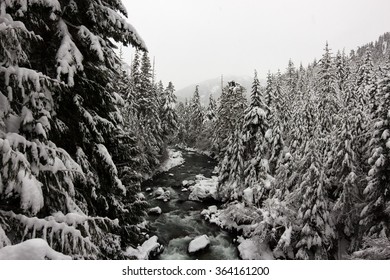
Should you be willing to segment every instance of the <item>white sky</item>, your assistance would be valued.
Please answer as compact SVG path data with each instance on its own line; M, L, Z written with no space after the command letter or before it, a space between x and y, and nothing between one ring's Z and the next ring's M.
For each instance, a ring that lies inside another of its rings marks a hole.
M289 59L298 67L301 62L305 66L315 58L321 57L326 41L334 52L345 47L346 53L359 46L375 40L384 33L390 31L390 0L384 0L122 0L128 10L128 20L137 30L148 46L151 58L155 55L157 79L161 79L166 84L171 80L177 89L221 75L253 75L253 70L257 69L261 78L265 77L269 69L273 73L278 69L285 70ZM129 63L133 49L125 49L125 58Z

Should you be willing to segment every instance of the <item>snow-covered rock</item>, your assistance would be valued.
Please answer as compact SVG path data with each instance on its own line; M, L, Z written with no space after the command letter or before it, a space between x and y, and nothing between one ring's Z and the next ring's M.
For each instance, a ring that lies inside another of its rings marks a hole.
M181 152L180 151L176 151L173 149L168 149L168 159L164 161L161 165L159 169L160 172L165 172L169 170L174 167L178 166L184 163L184 159Z
M213 178L207 178L201 175L197 175L196 178L196 184L192 186L188 187L191 192L188 198L190 200L197 201L201 201L205 199L210 199L208 198L216 199L217 197L217 191L218 177L214 176L211 177Z
M140 229L144 229L145 230L148 224L148 221L144 220L144 221L138 224L137 225L138 228Z
M249 239L244 239L243 237L239 237L238 240L239 244L238 249L240 257L244 260L274 260L274 257L272 252L267 243L261 242L258 238L254 237Z
M217 213L218 209L217 206L213 205L211 206L209 206L208 209L210 213L210 214L214 214Z
M157 206L157 207L150 208L148 212L148 214L155 215L160 215L162 212L161 208Z
M37 238L38 239L31 239L15 245L6 246L0 249L0 260L43 260L47 259L56 260L71 260L71 257L63 254L52 249L45 240Z
M157 197L158 197L164 194L165 191L164 190L162 187L158 187L154 192L154 196Z
M201 250L203 250L207 248L209 246L210 242L210 241L207 235L201 235L203 236L199 236L194 239L189 243L188 250L189 253L195 253Z
M185 187L190 186L196 183L195 182L194 180L183 180L182 182L182 186Z
M246 202L250 205L252 204L254 199L253 198L253 189L248 187L249 188L244 189L243 193L243 197L245 201Z
M155 198L158 200L163 200L164 202L168 202L166 201L170 200L170 195L171 195L169 190L166 191L161 195Z
M157 242L158 238L157 236L152 236L152 237L145 241L142 245L135 248L131 247L131 246L126 249L125 255L129 257L134 257L139 260L146 260L153 256L154 256L162 252L163 248L164 247Z

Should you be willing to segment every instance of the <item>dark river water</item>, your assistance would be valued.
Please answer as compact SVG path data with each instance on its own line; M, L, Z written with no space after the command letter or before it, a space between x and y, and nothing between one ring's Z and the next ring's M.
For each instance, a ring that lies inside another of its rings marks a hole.
M236 247L233 242L234 236L218 227L207 222L200 215L201 211L211 205L217 203L212 201L204 202L196 202L187 200L189 192L182 192L182 180L195 180L196 175L200 174L211 178L216 162L204 155L192 152L181 150L185 161L183 165L175 167L166 172L158 174L151 179L143 183L142 190L151 207L159 206L162 210L162 214L158 216L151 215L147 219L151 228L151 235L157 235L160 243L164 245L165 249L163 253L156 258L161 259L215 259L219 260L228 259L239 259ZM187 252L188 245L193 238L204 234L208 235L210 242L209 249L190 256ZM171 192L171 199L166 202L156 199L145 189L150 188L155 191L159 186Z

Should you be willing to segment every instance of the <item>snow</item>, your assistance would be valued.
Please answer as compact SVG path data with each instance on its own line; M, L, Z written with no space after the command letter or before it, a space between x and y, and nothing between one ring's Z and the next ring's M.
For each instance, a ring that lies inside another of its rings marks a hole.
M130 247L128 247L125 253L126 256L130 257L134 257L139 260L147 260L152 256L161 252L162 250L162 245L161 245L157 242L158 238L157 236L152 236L141 245L136 248Z
M73 41L66 24L63 20L59 20L58 25L59 33L62 37L62 41L60 46L57 52L56 58L58 66L57 69L57 79L61 81L61 74L68 74L67 84L72 87L74 86L74 75L78 70L83 71L83 63L82 65L83 58L82 54Z
M25 241L16 245L5 246L4 248L0 249L0 260L43 260L47 259L56 260L71 260L71 257L67 256L52 249L45 240L41 239L32 239Z
M148 214L154 215L158 215L162 214L162 212L161 208L157 206L158 207L151 208L149 209Z
M218 209L217 206L213 205L211 206L209 206L208 209L203 210L201 213L201 215L206 216L204 215L209 215L217 213Z
M96 144L97 152L101 157L101 160L108 166L112 176L113 176L116 183L115 186L122 191L123 195L127 194L126 193L126 189L123 185L121 181L118 177L118 172L116 166L113 161L110 154L107 149L103 144Z
M209 237L206 235L201 235L203 236L199 236L194 239L189 243L188 250L189 253L195 253L199 251L204 249L209 246L210 242Z
M272 252L269 247L266 243L260 241L259 238L255 237L247 239L242 238L244 237L239 237L238 240L239 244L238 249L240 257L244 260L274 260L274 257Z
M199 201L210 198L217 200L217 191L218 177L214 176L211 177L213 178L207 178L202 175L197 175L196 178L196 184L188 188L191 192L188 198L190 200L197 201Z
M193 180L183 180L182 183L183 188L184 187L189 186L194 184L196 182Z
M22 185L21 190L21 208L25 210L31 209L31 212L34 214L38 213L40 209L44 206L44 202L42 189L42 185L35 177L30 174L26 174L26 170L20 170L18 174L18 178Z
M166 201L170 200L170 195L171 195L169 190L166 190L163 194L155 198L158 200L163 200L164 202L168 202Z
M161 165L159 169L160 172L165 172L171 169L184 163L184 159L181 152L180 151L176 151L173 149L168 149L168 159L164 161Z
M101 44L99 42L103 40L98 36L94 35L88 28L83 25L82 24L79 28L79 30L78 35L84 40L88 40L90 44L90 49L94 51L97 55L100 61L104 61L104 56Z
M211 156L211 152L202 150L195 148L186 147L184 148L187 152L191 152L188 154L192 153L196 153L205 155L210 157Z
M249 188L244 189L243 193L243 197L246 202L250 205L253 203L253 189L248 187Z
M165 191L164 190L162 187L158 187L154 192L154 196L158 197L159 196L163 195Z

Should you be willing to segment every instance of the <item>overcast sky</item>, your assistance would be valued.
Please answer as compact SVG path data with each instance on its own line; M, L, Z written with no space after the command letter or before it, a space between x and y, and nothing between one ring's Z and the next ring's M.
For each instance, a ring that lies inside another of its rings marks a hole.
M253 70L257 69L261 78L265 77L269 69L273 73L278 69L285 70L289 59L297 66L302 62L304 66L315 58L320 58L327 40L333 52L345 48L347 53L358 46L376 40L381 34L390 31L390 0L384 0L185 0L122 0L128 10L128 20L137 30L148 46L151 57L155 56L157 79L161 79L166 84L171 80L177 89L222 75L253 75ZM129 48L124 51L128 62L133 51Z

